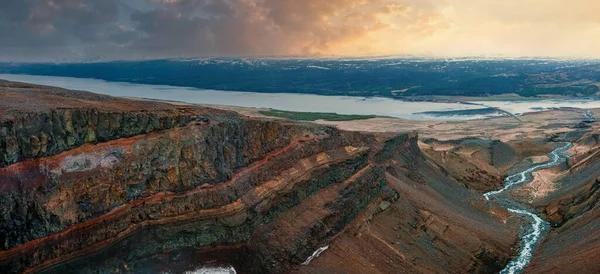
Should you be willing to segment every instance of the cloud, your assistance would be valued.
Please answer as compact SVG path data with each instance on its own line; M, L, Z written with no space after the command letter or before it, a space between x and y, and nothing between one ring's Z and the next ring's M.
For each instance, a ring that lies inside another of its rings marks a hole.
M1 0L0 5L0 33L9 39L0 39L0 60L26 60L31 61L116 59L201 56L302 55L351 55L419 53L441 55L505 54L510 55L587 55L600 56L599 19L600 3L583 0L482 0L476 1L460 0L196 0Z
M153 48L159 53L171 56L216 55L280 55L329 54L335 52L335 45L362 39L370 29L381 28L388 25L376 20L376 16L358 21L350 22L342 20L346 14L369 5L365 1L347 0L334 0L330 1L312 0L299 1L293 0L267 0L259 1L241 0L235 1L207 0L150 1L157 7L153 10L133 13L132 19L138 31L144 34L144 38L137 41L136 47L148 52ZM384 6L386 13L396 12L397 6ZM381 9L375 9L379 14Z
M24 57L44 59L52 56L68 54L81 54L81 45L87 44L92 45L112 44L108 36L121 32L116 21L117 6L115 1L111 0L100 1L82 0L3 0L0 4L0 32L5 39L0 39L0 48L1 54L0 58L5 59Z

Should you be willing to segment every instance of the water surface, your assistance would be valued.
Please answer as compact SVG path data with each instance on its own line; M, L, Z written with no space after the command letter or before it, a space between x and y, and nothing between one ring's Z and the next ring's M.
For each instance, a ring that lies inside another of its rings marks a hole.
M486 118L499 115L494 112L485 112L486 107L480 105L459 103L415 102L379 97L368 98L348 96L331 96L308 94L242 92L200 89L196 88L139 84L120 82L110 82L96 79L12 74L0 74L0 79L52 86L76 90L82 90L115 96L134 97L179 101L193 103L247 107L269 108L292 111L317 112L332 112L343 114L376 115L418 120L462 120ZM573 107L586 108L600 107L600 101L588 99L589 100L548 100L526 101L488 101L478 102L493 107L500 107L513 113L525 113L547 108ZM467 111L468 115L456 115L462 111ZM427 114L434 111L435 115Z

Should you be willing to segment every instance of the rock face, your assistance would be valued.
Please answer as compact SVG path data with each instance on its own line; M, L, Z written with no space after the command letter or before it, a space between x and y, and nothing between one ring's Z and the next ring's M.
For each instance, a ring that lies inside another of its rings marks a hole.
M547 216L547 220L554 226L560 226L569 220L577 217L590 210L595 207L600 200L600 177L599 177L571 192L551 201L550 204L545 207L544 212Z
M362 224L361 217L368 216L384 227L390 226L386 214L407 228L406 241L413 241L413 245L445 253L467 240L469 246L453 256L441 256L431 263L440 265L415 270L436 272L451 264L454 270L470 269L475 272L495 269L512 255L510 247L517 241L514 222L506 222L490 213L499 209L483 203L479 194L463 188L461 184L448 177L420 151L415 134L381 135L341 131L330 127L242 117L234 113L200 107L121 99L87 93L14 83L4 83L0 132L0 268L7 272L63 272L75 269L79 272L140 272L140 262L157 254L185 248L217 249L224 246L247 250L248 271L259 273L278 273L293 271L316 249L332 241L352 223ZM441 211L440 204L423 204L419 197L448 202L448 208ZM450 220L441 214L455 214L466 211L469 217ZM407 258L396 250L397 258ZM420 227L412 233L411 226Z
M423 154L413 145L408 151L402 151L403 146L399 138L386 142L386 147L378 158L384 167L387 184L396 194L392 204L378 199L368 207L361 216L352 221L342 233L332 240L327 251L311 265L298 268L296 273L319 273L323 268L335 273L494 273L502 269L514 254L511 248L517 240L516 222L503 209L495 207L487 208L479 193L467 189L451 177L447 176L445 170Z
M535 254L527 271L531 273L600 273L600 262L596 259L600 249L600 148L595 140L598 133L591 132L574 141L574 144L591 148L583 153L573 155L564 175L556 180L558 185L557 190L538 203L538 209L552 225L551 231L540 245L538 250Z

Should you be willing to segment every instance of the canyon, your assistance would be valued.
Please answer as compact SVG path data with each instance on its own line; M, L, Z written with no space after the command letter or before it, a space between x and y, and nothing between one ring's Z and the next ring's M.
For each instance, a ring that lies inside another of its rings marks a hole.
M526 170L529 166L549 161L546 156L562 142L572 142L567 161L533 174L532 184L508 189L507 193L550 223L549 232L545 234L525 271L533 273L600 272L600 262L593 259L600 247L598 194L600 174L600 131L595 123L584 129L573 127L582 115L576 110L561 110L523 115L518 121L510 117L449 123L382 118L339 122L296 122L265 117L255 110L124 98L2 80L0 107L0 270L7 273L181 273L195 270L199 261L215 260L234 267L238 273L497 273L518 255L522 234L526 234L529 220L509 211L482 194L504 187L504 177ZM319 249L325 250L308 260Z

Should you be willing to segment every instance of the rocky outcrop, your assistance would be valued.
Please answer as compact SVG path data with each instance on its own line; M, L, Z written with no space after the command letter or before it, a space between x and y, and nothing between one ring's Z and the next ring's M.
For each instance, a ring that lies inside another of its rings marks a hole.
M201 123L207 121L208 117L218 114L227 115L220 111L176 106L157 102L148 102L118 99L113 97L78 91L73 91L15 83L2 90L3 99L0 103L0 167L25 160L55 155L63 151L75 148L87 143L97 143L184 126L193 121Z
M559 226L563 224L567 221L585 213L597 205L600 200L600 177L586 184L573 192L566 194L554 200L543 209L548 221L555 226Z
M545 209L553 228L546 238L540 245L529 266L526 270L530 273L564 273L568 272L579 273L598 273L600 269L600 263L595 259L600 251L600 208L598 204L598 181L594 180L571 194L567 194L551 203Z
M571 158L569 162L568 171L561 177L556 180L557 189L538 202L538 207L545 216L548 221L555 227L561 226L566 222L579 216L596 206L600 199L600 165L598 149L594 147L587 152L581 155L576 155Z
M174 115L149 113L145 112L106 112L100 109L57 109L47 112L21 114L17 118L1 123L0 128L0 166L5 166L23 160L54 155L66 150L75 148L87 143L104 142L121 138L184 126L194 120L202 121L202 117L198 117L179 113Z

